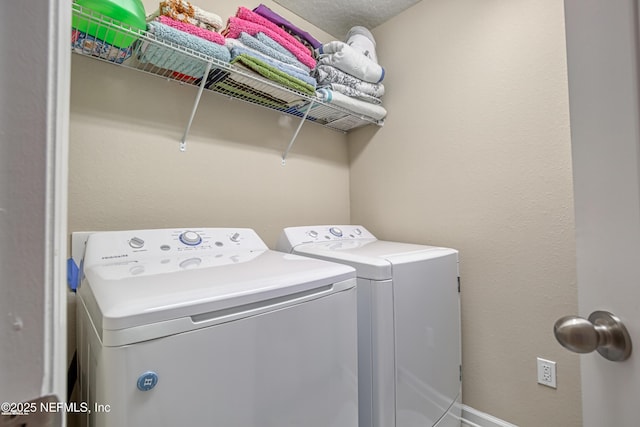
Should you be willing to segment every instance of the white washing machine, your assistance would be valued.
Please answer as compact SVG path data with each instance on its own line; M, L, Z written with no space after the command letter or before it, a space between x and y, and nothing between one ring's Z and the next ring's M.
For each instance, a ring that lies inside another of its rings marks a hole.
M356 282L354 269L347 266L269 250L253 229L200 228L101 232L88 235L84 260L84 278L78 290L78 353L80 400L88 409L82 416L84 425L100 427L189 426L252 427L316 426L354 427L358 426Z
M277 245L277 250L342 263L356 268L358 279L359 409L360 427L449 427L460 426L461 372L461 355L458 252L453 249L378 240L362 226L311 226L284 228Z

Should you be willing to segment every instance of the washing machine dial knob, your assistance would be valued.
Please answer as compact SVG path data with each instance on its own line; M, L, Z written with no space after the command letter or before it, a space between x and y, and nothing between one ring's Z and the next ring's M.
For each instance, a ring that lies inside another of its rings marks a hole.
M230 236L230 240L235 243L239 242L240 240L240 234L237 232Z
M202 238L201 237L197 232L191 231L186 231L179 235L179 237L180 241L185 244L191 246L196 246L202 242Z
M138 237L134 237L129 240L129 246L134 249L140 249L144 247L145 241L142 239Z
M342 237L343 234L341 229L337 227L331 227L329 230L329 232L333 235L337 237Z

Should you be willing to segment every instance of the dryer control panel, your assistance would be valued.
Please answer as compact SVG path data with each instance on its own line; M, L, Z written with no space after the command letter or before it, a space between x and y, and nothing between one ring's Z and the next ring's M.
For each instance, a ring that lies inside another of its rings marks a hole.
M140 260L149 258L200 255L225 254L233 253L238 254L267 250L268 248L253 229L242 228L188 228L184 229L164 229L97 232L90 234L87 240L84 261L84 268L94 265L107 264L122 261Z
M296 246L305 243L345 240L377 240L367 229L360 225L323 225L321 226L309 226L289 227L284 229L281 235L277 246L279 250L289 252Z

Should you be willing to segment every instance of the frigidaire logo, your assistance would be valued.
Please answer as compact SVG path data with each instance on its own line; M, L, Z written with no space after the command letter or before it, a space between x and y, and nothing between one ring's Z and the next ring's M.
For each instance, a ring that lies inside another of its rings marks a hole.
M103 260L110 259L116 259L128 257L128 254L123 254L119 255L107 256L102 257Z

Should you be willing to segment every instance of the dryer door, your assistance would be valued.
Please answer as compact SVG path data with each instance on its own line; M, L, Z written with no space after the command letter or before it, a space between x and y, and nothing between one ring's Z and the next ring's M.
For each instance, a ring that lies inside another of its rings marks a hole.
M428 259L418 259L414 256L395 257L389 259L393 264L394 303L396 342L396 427L405 427L417 425L432 426L448 411L460 392L460 369L461 361L459 297L457 281L457 252L450 250Z

